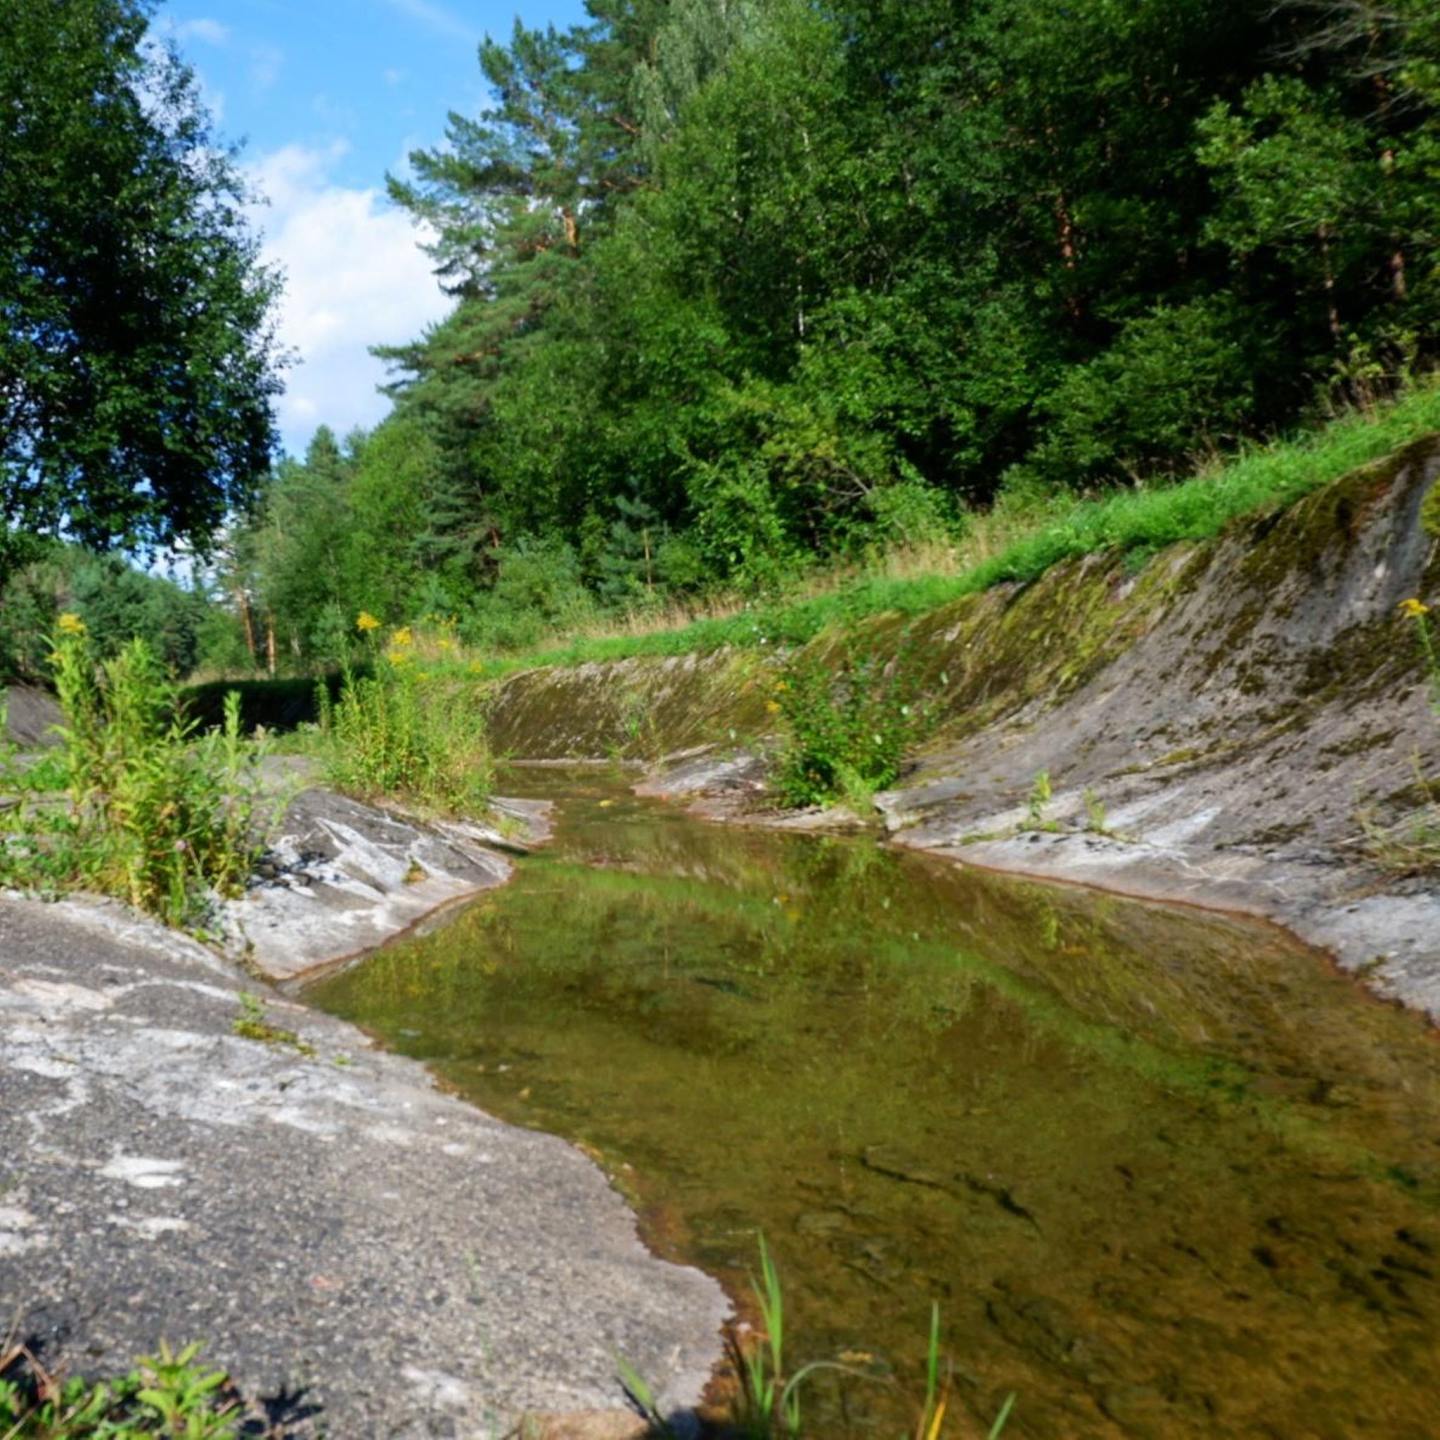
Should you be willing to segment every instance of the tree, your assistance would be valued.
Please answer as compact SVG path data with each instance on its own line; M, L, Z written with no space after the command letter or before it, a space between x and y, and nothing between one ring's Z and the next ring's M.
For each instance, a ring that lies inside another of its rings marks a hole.
M244 503L267 468L274 442L270 400L280 387L271 311L278 279L262 265L239 210L244 198L232 155L217 148L191 74L178 58L146 38L151 0L29 0L0 6L0 522L0 573L25 532L73 537L100 548L169 546L185 540L201 548L229 511Z

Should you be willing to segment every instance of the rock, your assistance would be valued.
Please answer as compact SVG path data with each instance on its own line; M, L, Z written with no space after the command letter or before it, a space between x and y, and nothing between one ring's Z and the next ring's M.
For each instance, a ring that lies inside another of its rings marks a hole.
M614 1371L618 1354L646 1378L667 1410L695 1404L721 1351L720 1327L729 1305L712 1279L652 1257L637 1238L634 1217L594 1162L556 1138L503 1124L435 1088L419 1064L375 1051L354 1027L273 996L261 1000L267 1021L295 1042L268 1043L234 1034L246 982L212 951L109 902L1 900L0 905L0 1105L7 1143L0 1147L0 1309L50 1366L96 1376L123 1371L161 1341L205 1340L207 1360L229 1371L246 1397L273 1400L290 1435L405 1440L441 1435L473 1440L505 1433L538 1412L553 1437L625 1437L634 1421ZM313 814L337 816L328 800Z
M547 834L547 807L527 802L502 802L511 821L505 833L492 826L466 822L427 823L383 810L321 789L304 789L290 802L278 826L279 831L245 896L222 906L229 953L268 978L281 981L365 953L443 907L504 883L512 873L511 862L495 848L498 843L512 849L535 843Z

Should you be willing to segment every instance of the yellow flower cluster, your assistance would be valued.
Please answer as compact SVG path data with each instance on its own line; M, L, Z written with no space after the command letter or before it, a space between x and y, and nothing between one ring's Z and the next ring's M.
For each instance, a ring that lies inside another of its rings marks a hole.
M1398 609L1409 618L1419 619L1429 613L1429 607L1417 598L1408 598L1399 603Z
M356 628L363 633L368 633L381 628L382 622L376 617L368 612L362 610L357 617Z
M64 612L58 616L57 626L60 633L64 635L82 636L87 633L87 627L84 621L79 615L72 612Z

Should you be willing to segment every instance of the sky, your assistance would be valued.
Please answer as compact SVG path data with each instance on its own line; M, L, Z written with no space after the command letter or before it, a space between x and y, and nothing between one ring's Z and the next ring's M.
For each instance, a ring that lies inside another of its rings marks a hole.
M376 389L386 372L367 347L411 340L448 310L410 217L385 197L385 173L405 174L409 152L440 143L450 110L474 116L490 99L475 53L482 37L507 38L518 16L528 25L565 27L584 19L582 0L264 0L166 0L155 15L155 32L173 41L198 76L204 98L224 140L244 143L239 162L253 188L267 199L250 214L265 257L287 276L279 317L280 343L297 354L276 409L282 445L300 455L321 422L342 434L382 419L390 403Z

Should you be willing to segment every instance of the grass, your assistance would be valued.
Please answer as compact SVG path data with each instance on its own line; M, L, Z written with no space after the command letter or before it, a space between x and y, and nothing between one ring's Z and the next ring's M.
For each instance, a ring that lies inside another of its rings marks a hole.
M479 669L489 678L540 665L568 665L643 656L671 656L731 647L803 644L827 628L846 625L880 613L915 615L1004 583L1029 583L1065 560L1105 552L1145 555L1179 542L1211 540L1239 517L1288 505L1362 465L1381 459L1440 429L1440 385L1428 381L1389 404L1341 416L1320 429L1257 446L1181 482L1084 498L1056 498L1032 508L1000 505L975 521L955 545L891 554L864 571L832 572L803 597L755 605L724 596L711 611L675 625L685 611L639 615L531 652L487 659Z

